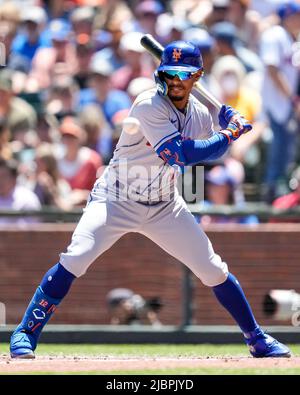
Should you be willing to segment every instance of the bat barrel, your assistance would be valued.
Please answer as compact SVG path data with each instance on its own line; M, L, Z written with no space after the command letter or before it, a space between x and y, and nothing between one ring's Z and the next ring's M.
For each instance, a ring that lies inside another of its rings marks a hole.
M141 45L153 55L158 59L160 59L163 51L164 49L162 45L150 34L145 34L141 39Z

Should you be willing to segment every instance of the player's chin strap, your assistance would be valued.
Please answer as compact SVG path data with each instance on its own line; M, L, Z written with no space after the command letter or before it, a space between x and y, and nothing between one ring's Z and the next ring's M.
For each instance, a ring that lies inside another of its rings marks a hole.
M168 87L167 83L160 78L159 73L157 70L154 72L154 76L157 89L158 93L164 96L166 96L168 92Z

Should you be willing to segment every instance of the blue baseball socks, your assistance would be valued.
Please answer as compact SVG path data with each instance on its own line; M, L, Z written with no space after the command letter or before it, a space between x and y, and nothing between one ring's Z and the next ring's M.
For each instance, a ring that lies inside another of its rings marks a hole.
M29 304L21 322L12 335L10 351L13 358L34 358L34 352L40 335L42 330L63 298L68 293L75 276L66 270L59 262L46 273ZM255 357L290 357L290 352L287 347L263 332L257 323L254 317L248 302L240 285L236 278L230 273L225 282L212 288L218 300L237 322L244 334L245 340L250 350L251 355Z
M13 358L34 358L34 352L40 335L42 330L63 298L68 292L75 277L74 275L69 272L59 263L54 266L46 273L41 282L28 306L21 322L12 335L11 340L10 352Z
M239 283L235 276L230 273L229 274L225 282L212 288L218 300L223 306L232 316L238 324L243 332L246 343L249 347L251 355L255 357L290 357L290 352L288 348L270 336L264 333L257 323L252 312L251 308Z

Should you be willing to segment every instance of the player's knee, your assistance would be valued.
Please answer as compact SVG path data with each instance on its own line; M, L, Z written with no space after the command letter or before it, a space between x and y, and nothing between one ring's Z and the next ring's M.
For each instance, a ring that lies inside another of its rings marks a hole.
M201 281L205 286L212 287L219 285L226 281L228 274L228 272L224 272L224 271L220 269L220 270L210 274L211 275L205 275L201 277Z
M223 261L219 255L215 254L211 260L206 264L208 265L199 265L202 269L198 276L203 284L206 286L211 287L221 284L227 279L228 273L229 272L227 264Z
M94 239L81 235L74 234L72 238L72 242L68 247L66 252L60 254L60 262L65 268L67 270L78 278L84 275L91 264L93 263L97 256Z
M88 265L78 257L79 258L73 257L71 259L64 257L63 258L61 254L60 262L63 267L71 273L77 278L81 277L82 276L86 273Z
M89 267L93 261L91 257L87 254L83 255L71 255L62 253L61 255L60 253L60 262L63 267L71 273L78 278L84 275Z

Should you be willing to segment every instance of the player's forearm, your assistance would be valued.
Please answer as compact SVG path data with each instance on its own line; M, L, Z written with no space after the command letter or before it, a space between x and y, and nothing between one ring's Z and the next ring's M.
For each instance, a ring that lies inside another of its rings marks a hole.
M178 136L162 144L156 151L161 158L171 166L180 167L183 172L184 166L192 165L204 161L213 160L218 158L224 154L228 147L230 142L230 137L224 133L219 132L207 140L183 140Z
M183 153L186 159L186 165L192 165L203 161L214 160L222 156L227 150L229 145L229 141L225 134L217 133L210 138L206 140L186 140L182 142Z

